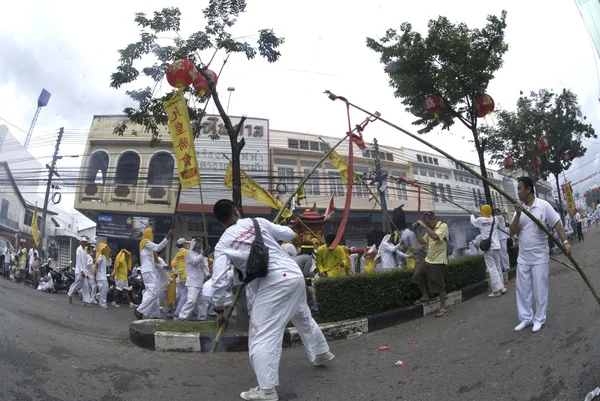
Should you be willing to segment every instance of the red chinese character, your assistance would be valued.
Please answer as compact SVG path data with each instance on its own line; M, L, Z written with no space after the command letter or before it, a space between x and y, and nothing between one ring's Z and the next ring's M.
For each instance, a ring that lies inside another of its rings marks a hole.
M175 122L175 127L177 135L181 135L185 133L186 131L184 127L182 122L177 122L176 124Z
M188 167L191 166L191 162L192 156L190 154L186 153L180 160L182 160L184 163L184 167Z
M179 138L179 142L177 145L177 146L180 150L184 150L188 148L189 146L188 138Z
M178 116L182 116L182 115L177 106L174 108L173 115L173 119L172 117L171 121L176 121Z

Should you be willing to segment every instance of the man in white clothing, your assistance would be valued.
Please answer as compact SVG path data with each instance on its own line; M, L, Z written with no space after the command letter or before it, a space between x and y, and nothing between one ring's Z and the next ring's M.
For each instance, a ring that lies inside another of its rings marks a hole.
M82 301L84 306L90 306L99 303L95 300L96 290L97 290L96 279L94 269L94 249L91 243L88 247L88 251L86 257L86 263L83 272L82 295Z
M583 229L582 222L583 224L581 215L578 210L575 215L576 228L578 237L578 242L580 242L584 240L584 237L582 229Z
M549 280L549 245L547 235L526 215L521 211L526 210L551 230L555 229L563 242L567 254L571 254L571 248L563 229L559 216L549 203L539 198L535 197L533 181L528 177L521 177L518 181L518 197L522 203L515 205L516 213L510 225L510 233L512 237L518 234L519 240L519 252L517 264L517 302L518 316L520 323L515 327L515 331L520 331L532 324L534 333L540 330L546 321L546 314L548 302ZM536 311L534 316L532 306L532 299L535 295Z
M296 236L290 228L273 224L265 219L257 218L264 244L268 251L268 271L265 277L256 278L247 285L249 290L253 292L253 301L249 331L249 357L259 385L239 394L243 400L279 400L275 387L279 385L279 364L281 355L283 336L287 323L291 320L298 331L307 352L309 360L316 366L329 362L334 358L320 329L312 317L307 304L304 276L293 259L278 245L277 241L290 241ZM217 326L228 325L228 319L224 307L227 296L227 271L231 264L246 278L246 268L251 247L256 237L253 219L241 219L239 211L230 200L222 199L214 205L213 211L218 221L224 225L226 229L215 248L213 268L213 293L212 298L217 316Z
M139 319L145 318L160 318L160 295L158 285L158 269L163 267L159 263L158 253L164 249L174 234L174 230L170 230L164 239L158 244L153 243L154 235L152 228L148 227L143 231L143 238L139 245L140 253L141 271L145 289L141 303L138 308L134 311L134 315Z
M87 253L86 251L88 239L85 237L80 237L80 246L76 249L75 270L75 281L71 285L68 292L69 301L72 305L72 297L76 292L82 288L83 278L83 271L87 263Z
M382 270L388 270L397 268L400 264L397 258L402 259L407 259L408 255L404 253L399 250L402 246L402 244L399 240L398 244L394 245L392 241L393 241L391 234L387 234L383 239L380 245L377 256L375 257L375 261L381 260Z
M184 320L190 319L191 314L196 308L198 297L202 295L203 288L205 277L209 276L209 270L203 254L203 246L202 239L193 239L190 245L190 249L186 256L185 267L187 294L187 299L179 314L179 319Z
M506 226L506 222L504 218L500 209L494 209L494 214L498 228L498 237L500 245L500 251L499 249L500 259L500 266L503 271L508 271L510 268L510 262L508 253L507 242L509 235L507 234L509 230Z
M98 256L96 262L96 266L95 277L99 295L99 303L102 308L106 309L108 308L107 303L108 286L107 275L107 268L108 260L106 255L108 251L108 246L104 243L100 243L98 247Z
M481 234L480 249L484 240L492 241L488 250L483 249L484 258L486 266L490 279L490 285L492 292L487 296L492 297L497 297L507 292L504 283L502 269L500 263L500 247L497 222L493 216L491 206L486 204L481 207L481 217L475 218L474 214L470 216L471 224L479 229Z

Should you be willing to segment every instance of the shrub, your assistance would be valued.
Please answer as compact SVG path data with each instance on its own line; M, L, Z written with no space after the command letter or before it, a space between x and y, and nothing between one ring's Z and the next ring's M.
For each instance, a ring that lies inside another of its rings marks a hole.
M350 276L321 279L315 282L316 293L319 307L319 312L324 321L335 321L371 315L410 305L420 297L420 290L410 282L414 270L396 269L390 271L382 272L370 275L364 274ZM446 269L445 279L447 292L451 292L485 280L485 274L486 270L483 255L462 257L450 262Z

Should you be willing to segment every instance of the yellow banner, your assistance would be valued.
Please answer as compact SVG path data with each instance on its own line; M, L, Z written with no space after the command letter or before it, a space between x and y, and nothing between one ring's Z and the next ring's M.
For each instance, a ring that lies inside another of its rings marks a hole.
M242 194L247 197L258 201L273 208L278 210L282 208L283 204L256 182L242 170L240 170L241 178L241 186ZM232 178L232 164L230 161L223 183L224 186L231 189L233 185ZM282 215L286 219L293 215L290 210L286 208Z
M335 150L329 155L328 159L333 166L340 171L341 179L344 185L348 185L348 167L346 162ZM356 173L353 174L353 179L358 179Z
M33 214L31 226L31 228L34 240L36 246L39 246L40 241L39 241L38 220L38 216L37 203L36 201L35 208Z
M304 186L305 185L301 186L296 195L296 202L299 206L301 201L302 200L306 199L306 194Z
M567 208L570 216L573 216L576 212L576 208L573 195L572 188L570 183L562 184L562 188L565 199L567 204Z
M168 100L164 102L164 107L165 111L169 117L169 131L171 135L176 156L180 182L182 189L186 189L191 188L200 184L200 178L193 137L186 101L182 91L180 90Z

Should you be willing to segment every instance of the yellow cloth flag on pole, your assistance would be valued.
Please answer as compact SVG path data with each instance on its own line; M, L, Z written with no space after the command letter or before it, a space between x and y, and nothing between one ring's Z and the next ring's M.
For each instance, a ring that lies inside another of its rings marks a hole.
M298 191L296 195L296 203L299 207L301 200L307 199L306 198L306 194L305 189L303 184Z
M36 246L39 246L40 240L39 241L38 221L38 216L37 203L36 201L35 208L33 214L31 226L31 228L34 240Z
M242 194L247 197L258 201L275 209L280 209L283 207L283 203L278 200L270 193L264 189L261 185L257 183L240 168L241 180L241 186ZM233 184L232 173L232 163L230 162L226 172L226 175L223 182L223 185L228 188L232 188ZM286 219L293 215L290 210L286 208L282 215Z
M333 166L340 171L341 179L344 185L348 185L348 167L346 161L334 150L328 157L328 159ZM353 181L359 177L353 172ZM328 147L329 149L329 144Z
M191 126L186 101L182 90L180 90L163 104L165 111L169 117L168 127L170 132L177 161L177 166L182 190L194 187L200 185L200 178Z

